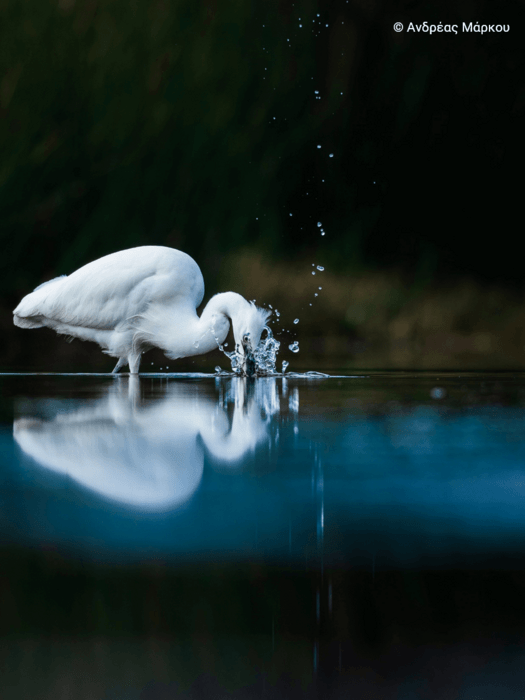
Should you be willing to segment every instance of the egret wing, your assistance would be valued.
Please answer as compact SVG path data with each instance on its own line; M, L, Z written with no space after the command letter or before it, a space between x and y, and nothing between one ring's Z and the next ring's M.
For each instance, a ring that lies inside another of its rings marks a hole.
M154 303L174 307L193 304L195 309L201 302L204 294L204 283L199 267L191 257L173 249L157 246L147 246L118 252L104 257L86 265L67 277L60 278L38 288L31 294L24 298L14 313L19 317L48 319L57 323L103 330L110 330L130 324L136 316L144 313L150 304Z

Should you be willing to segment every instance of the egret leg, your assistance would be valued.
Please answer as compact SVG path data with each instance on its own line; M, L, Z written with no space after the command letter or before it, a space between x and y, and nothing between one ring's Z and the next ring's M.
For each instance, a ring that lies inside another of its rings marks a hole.
M128 362L131 374L138 374L140 364L141 360L141 354L137 354L139 355L132 355L128 357Z
M123 358L119 358L119 359L115 367L112 372L114 374L116 374L119 370L120 368L126 364L126 360Z

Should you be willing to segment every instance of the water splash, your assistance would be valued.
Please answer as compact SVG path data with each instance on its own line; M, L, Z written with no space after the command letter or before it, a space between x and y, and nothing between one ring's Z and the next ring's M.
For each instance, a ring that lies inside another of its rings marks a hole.
M265 338L262 338L254 354L257 374L267 375L276 373L276 366L277 356L281 343L274 338L271 330L268 326L264 326L267 333Z
M260 342L253 355L255 366L255 370L254 374L257 376L265 376L277 374L276 366L277 356L280 346L280 342L275 339L270 328L265 325L266 336L261 338ZM247 374L246 369L246 359L244 354L237 351L237 348L231 352L226 351L223 345L219 345L219 349L228 357L231 363L232 371L239 376L244 376Z
M295 353L298 353L299 351L299 345L298 341L294 341L293 343L289 345L289 350L290 350Z

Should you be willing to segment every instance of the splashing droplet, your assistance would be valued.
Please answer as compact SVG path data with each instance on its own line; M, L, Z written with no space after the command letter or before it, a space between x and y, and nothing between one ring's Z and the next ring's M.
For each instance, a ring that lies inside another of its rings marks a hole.
M294 341L293 343L288 346L291 351L295 353L298 353L299 351L299 345L298 341Z
M283 360L282 365L282 373L284 374L286 370L289 365L289 363L285 360Z
M319 265L317 266L317 270L322 271L324 271L324 267Z
M300 323L299 322L299 318L296 318L293 323L296 324Z

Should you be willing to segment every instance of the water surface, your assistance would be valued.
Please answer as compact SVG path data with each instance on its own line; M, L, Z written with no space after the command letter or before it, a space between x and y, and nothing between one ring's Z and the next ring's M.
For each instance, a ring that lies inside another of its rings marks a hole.
M88 667L101 678L96 697L209 697L220 692L239 697L342 697L349 692L375 697L442 697L492 697L479 687L496 687L500 697L517 697L522 662L525 534L525 375L508 373L366 373L355 376L243 378L205 375L3 375L1 407L1 531L4 591L3 636L18 635L9 670L13 699L36 692L31 683L63 684L59 650L73 638L72 665ZM456 662L457 669L437 683L432 658L444 666ZM137 659L130 682L112 657ZM157 643L160 668L143 650ZM49 654L44 673L39 653ZM103 639L105 652L95 652Z

